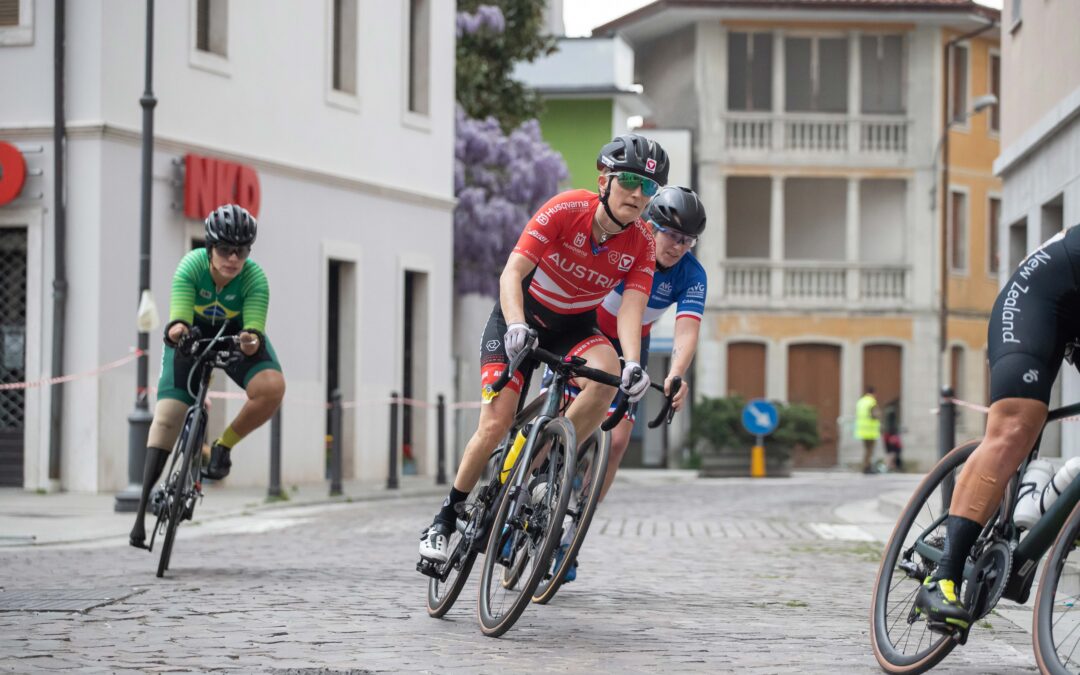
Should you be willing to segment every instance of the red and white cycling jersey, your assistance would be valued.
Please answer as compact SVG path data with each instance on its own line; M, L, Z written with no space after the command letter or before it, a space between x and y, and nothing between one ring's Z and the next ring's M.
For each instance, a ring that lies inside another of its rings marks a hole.
M548 311L561 315L574 315L594 310L611 290L625 279L625 287L648 295L651 290L655 264L655 244L651 232L639 218L623 232L611 238L601 246L595 246L591 237L594 214L600 202L598 194L585 190L570 190L552 197L530 220L513 250L529 259L537 265L527 289L528 295Z

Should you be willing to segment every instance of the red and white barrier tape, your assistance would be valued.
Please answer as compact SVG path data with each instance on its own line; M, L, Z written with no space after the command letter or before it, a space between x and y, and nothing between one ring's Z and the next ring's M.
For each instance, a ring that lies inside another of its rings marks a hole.
M106 372L123 366L145 355L142 350L134 349L131 354L88 371L32 381L0 384L0 391L11 390L22 390L64 383L94 377ZM437 408L437 404L417 399L399 397L395 399L388 397L384 398L345 401L341 405L342 409L352 409L370 405L388 405L395 401L400 404L429 409ZM247 400L247 394L243 392L208 392L208 398L226 400ZM299 398L285 397L287 401L299 404L330 409L331 403ZM479 409L483 403L479 401L471 401L448 404L446 409ZM156 392L156 388L150 387L151 391Z
M989 412L989 407L983 405L965 401L955 398L946 399L957 406L976 411L985 414ZM1056 421L1062 422L1071 421L1076 421L1080 420L1080 415L1062 418ZM940 411L940 407L931 410L931 414L938 414Z
M45 378L34 381L0 384L0 390L14 390L27 389L54 385L97 376L107 371L118 368L143 356L146 353L136 348L130 355L102 365L95 369L89 371L50 378Z

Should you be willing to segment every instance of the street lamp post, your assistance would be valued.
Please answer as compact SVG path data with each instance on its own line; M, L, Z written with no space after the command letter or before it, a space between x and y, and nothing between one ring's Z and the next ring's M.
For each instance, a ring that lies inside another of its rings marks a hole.
M154 0L146 0L145 64L145 88L140 100L142 112L141 218L139 299L150 287L151 213L151 191L153 144L153 111L157 102L152 89L153 55L153 30ZM140 497L145 450L152 416L148 409L148 362L149 332L139 331L137 345L142 355L137 361L137 379L135 409L128 418L129 425L128 448L128 471L129 485L125 490L117 494L114 509L118 512L133 512L137 510Z

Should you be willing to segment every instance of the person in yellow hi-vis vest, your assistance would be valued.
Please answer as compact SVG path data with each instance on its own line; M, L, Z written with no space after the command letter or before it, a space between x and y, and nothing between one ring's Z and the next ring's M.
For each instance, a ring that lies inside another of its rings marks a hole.
M864 450L863 472L869 474L874 472L871 461L875 445L880 437L880 410L874 394L875 390L872 386L867 386L864 395L856 402L855 437L863 442Z

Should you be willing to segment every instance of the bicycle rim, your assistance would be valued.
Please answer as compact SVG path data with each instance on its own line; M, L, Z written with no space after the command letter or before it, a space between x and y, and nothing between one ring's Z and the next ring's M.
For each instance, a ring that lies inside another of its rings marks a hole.
M530 471L529 462L520 461L515 473L515 480L521 475L521 490L505 489L502 495L489 538L478 600L478 614L483 634L497 638L510 628L528 605L536 587L547 571L561 530L562 519L569 501L570 491L562 487L569 484L576 442L573 428L565 418L557 418L546 425L535 447L540 448L550 443L548 472L551 478L542 498L526 512L523 507L532 501L526 478ZM516 583L511 588L503 585L506 567L514 567L520 555L529 555ZM501 553L509 540L513 553L508 561ZM508 522L511 506L518 504L516 522Z
M165 506L167 517L164 541L157 571L157 577L162 577L169 567L176 534L183 516L185 503L191 496L193 486L192 467L195 454L201 450L201 434L191 434L188 427L189 434L181 439L180 445L183 449L183 455L180 459L177 473L171 475L166 489L167 499ZM194 443L189 442L192 436L196 437L200 442Z
M947 477L956 478L962 465L978 445L978 441L971 441L953 450L941 460L919 485L902 512L886 547L876 580L871 603L871 639L874 652L879 664L885 672L909 674L925 672L941 661L957 644L952 637L931 631L924 620L909 621L916 596L925 578L936 568L936 564L916 550L917 542L921 550L935 550L939 555L945 532L944 520L948 507L944 485Z
M1043 570L1036 597L1033 641L1037 663L1041 672L1057 675L1080 672L1080 606L1080 557L1077 548L1077 540L1080 535L1080 505L1076 505L1055 541Z
M577 459L567 513L572 520L574 533L567 550L559 562L539 584L533 596L533 602L544 605L553 598L565 581L565 575L571 564L575 561L590 526L593 515L598 505L602 486L606 475L610 456L611 433L597 429L580 450ZM561 532L560 537L560 547L566 532ZM576 485L580 476L581 486Z

